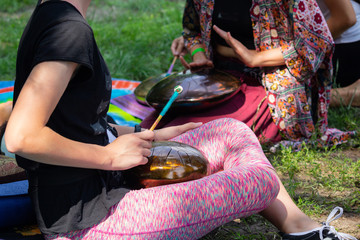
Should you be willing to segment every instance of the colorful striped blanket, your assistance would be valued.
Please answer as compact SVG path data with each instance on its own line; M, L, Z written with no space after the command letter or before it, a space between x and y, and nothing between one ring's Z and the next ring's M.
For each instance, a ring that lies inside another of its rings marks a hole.
M142 105L137 102L133 93L134 89L140 84L140 82L131 80L113 78L112 85L112 90L111 101L109 109L108 115L112 117L117 124L122 125L129 126L133 126L141 122L152 110L153 108ZM14 81L0 81L0 103L12 100L13 94Z

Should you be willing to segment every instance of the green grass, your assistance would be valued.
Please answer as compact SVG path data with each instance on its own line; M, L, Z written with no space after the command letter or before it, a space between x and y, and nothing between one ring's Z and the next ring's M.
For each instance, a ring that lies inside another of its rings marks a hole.
M339 205L352 212L360 213L359 204L359 190L360 168L359 154L356 159L352 159L344 154L342 149L330 149L325 151L321 151L305 148L301 151L293 153L285 149L278 153L269 157L273 164L284 179L284 184L290 194L302 209L309 214L317 214L324 213L334 206Z
M181 22L182 16L182 9L184 5L184 1L148 0L127 0L123 1L93 1L87 15L88 22L93 27L94 33L103 56L108 64L109 69L113 77L137 80L143 80L148 77L166 72L170 65L173 57L170 50L171 40L181 34L182 28ZM32 11L31 11L35 1L6 1L1 3L0 22L0 26L2 26L0 33L0 80L14 80L15 70L16 51L21 34ZM177 71L183 70L179 60L174 70Z
M29 1L11 1L6 0L0 4L0 24L1 28L0 35L0 80L13 80L15 76L15 66L16 54L18 45L22 32L29 17L30 12L29 9Z
M94 31L100 49L108 65L113 77L138 80L166 72L173 58L170 49L171 41L181 33L181 24L184 0L93 0L87 18ZM268 157L277 170L290 194L301 209L310 216L315 218L321 216L323 221L332 208L337 205L343 207L347 213L360 214L360 156L359 152L360 138L356 137L347 145L330 149L310 149L305 147L302 151L294 153L284 148L276 154L266 153ZM13 80L15 75L15 64L17 47L22 32L35 4L36 0L2 0L0 8L0 80ZM243 219L239 225L225 225L210 234L203 239L278 239L278 236L270 224L258 216ZM329 125L343 130L353 130L360 131L360 108L341 107L337 109L329 109ZM263 221L262 229L254 232L254 223ZM183 70L179 60L174 67L176 71ZM243 231L240 235L236 229L240 227Z
M181 34L181 10L184 4L183 1L156 1L150 0L134 1L108 1L108 4L104 4L102 0L97 6L88 14L89 21L93 28L101 51L104 57L109 64L110 71L114 77L123 77L129 79L142 80L150 76L156 75L167 71L171 62L173 57L170 51L170 45L172 40ZM99 5L106 5L101 11ZM181 67L180 63L176 66Z

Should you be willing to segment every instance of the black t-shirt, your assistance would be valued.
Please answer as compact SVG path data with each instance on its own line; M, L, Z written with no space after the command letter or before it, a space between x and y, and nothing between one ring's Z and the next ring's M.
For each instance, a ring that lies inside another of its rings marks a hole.
M109 106L112 84L109 72L96 44L92 29L74 6L67 2L55 0L57 1L49 1L37 6L26 27L19 44L16 69L16 77L14 89L14 101L15 103L25 82L34 66L45 61L69 61L79 63L79 67L71 80L48 122L47 126L64 137L81 142L102 145L108 144L106 114ZM29 181L29 193L32 199L40 229L44 234L51 234L86 228L98 223L107 214L110 207L118 202L129 190L123 187L124 179L121 172L104 171L51 165L39 163L16 155L17 164L27 170Z
M225 31L230 32L233 37L238 40L248 48L251 49L255 49L251 17L250 16L250 9L252 5L252 0L221 0L215 2L213 16L212 20L214 25L216 25L221 29ZM229 47L225 40L218 35L215 31L212 31L212 39L214 43Z

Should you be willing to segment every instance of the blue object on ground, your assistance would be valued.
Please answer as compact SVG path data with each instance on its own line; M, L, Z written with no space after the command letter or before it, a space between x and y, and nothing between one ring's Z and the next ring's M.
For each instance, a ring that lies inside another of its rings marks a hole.
M27 179L22 181L12 182L13 183L0 184L0 228L5 228L17 226L25 224L35 223L36 222L34 210L33 210L30 198L27 194L28 190L28 183Z

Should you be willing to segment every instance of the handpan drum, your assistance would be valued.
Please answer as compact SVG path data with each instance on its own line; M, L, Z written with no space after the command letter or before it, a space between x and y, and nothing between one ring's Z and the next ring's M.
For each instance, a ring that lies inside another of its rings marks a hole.
M152 143L151 154L148 158L148 163L145 165L140 165L131 169L126 170L127 178L130 182L130 184L136 188L146 188L188 181L198 179L205 176L207 173L208 162L199 150L189 145L177 142L169 141L161 141Z
M164 107L171 97L174 92L174 88L178 85L182 86L183 90L172 104L171 109L182 110L195 110L208 108L225 101L237 93L240 89L241 82L230 74L214 69L212 70L193 73L178 74L174 74L158 82L151 88L146 96L146 102L151 106L160 111Z
M144 105L148 105L146 102L146 96L149 91L154 85L160 81L161 81L171 75L166 73L162 73L162 74L155 76L150 77L144 80L135 88L134 93L135 96L137 101L142 104Z

